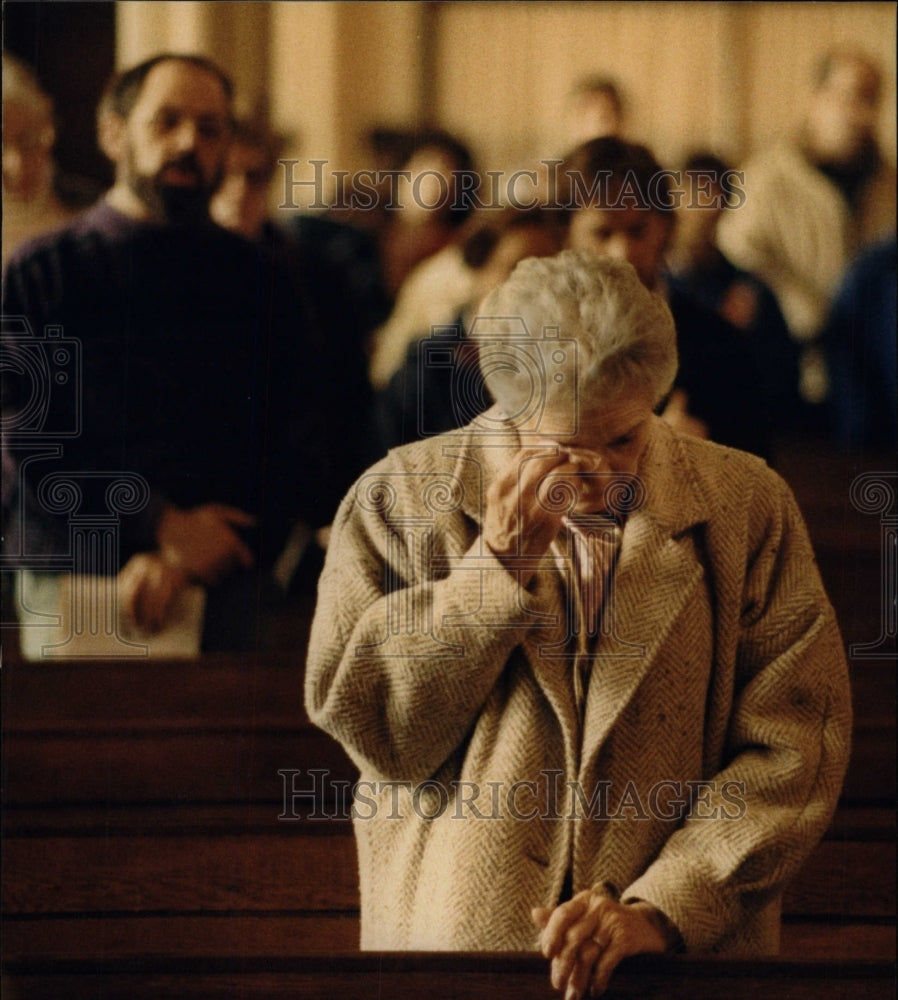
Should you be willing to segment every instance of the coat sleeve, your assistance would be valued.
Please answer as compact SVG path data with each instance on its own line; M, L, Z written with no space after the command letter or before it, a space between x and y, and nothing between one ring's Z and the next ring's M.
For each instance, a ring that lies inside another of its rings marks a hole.
M453 534L463 555L442 571L427 568L427 547L408 540L410 534L381 514L362 508L358 484L344 500L336 518L319 586L318 601L311 632L305 684L306 707L311 720L337 739L366 776L416 781L429 777L464 741L511 654L531 626L522 623L535 600L499 563L472 533L472 523L458 511L447 515L447 523L435 522L434 534ZM396 475L390 458L376 468ZM442 548L438 536L433 549Z
M676 924L689 951L714 950L754 912L772 902L801 867L826 830L838 800L848 761L851 725L850 694L846 661L838 627L818 574L806 529L788 487L773 474L760 482L750 507L748 534L732 698L725 757L720 772L711 776L702 796L644 874L623 893L623 899L638 898L652 902Z

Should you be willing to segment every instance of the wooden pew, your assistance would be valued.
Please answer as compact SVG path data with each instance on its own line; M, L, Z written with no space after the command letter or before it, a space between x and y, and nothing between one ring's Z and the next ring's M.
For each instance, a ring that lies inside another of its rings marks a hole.
M278 820L285 812L283 771L322 769L331 781L352 781L357 774L339 746L308 723L302 705L302 654L205 657L195 662L7 662L1 674L4 782L4 996L142 996L159 986L154 996L296 995L339 997L367 993L362 964L345 979L327 979L334 963L310 966L299 955L340 955L357 962L358 912L354 847L349 823ZM751 993L767 988L772 996L804 996L779 989L787 978L830 996L879 996L885 960L894 960L895 664L858 660L851 663L856 723L852 762L835 824L785 897L783 956L801 963L752 963ZM549 996L543 971L512 987L519 996ZM653 981L638 966L629 994L652 997ZM396 997L414 991L413 980L397 972ZM733 994L728 971L707 981ZM682 995L700 996L693 981L684 973ZM316 807L334 812L334 799L324 792ZM667 968L661 981L680 975Z
M372 995L397 1000L419 1000L423 997L451 997L455 1000L545 1000L559 996L549 986L546 964L539 956L511 954L368 954L352 956L224 961L157 959L140 962L60 963L50 970L22 963L8 972L6 984L23 997L65 997L69 1000L138 1000L163 996L191 1000L220 1000L225 997L256 997L268 1000L368 1000ZM622 962L606 995L611 1000L701 1000L725 996L730 1000L757 1000L758 996L804 1000L861 998L885 1000L893 995L894 966L887 962L848 961L836 964L779 960L756 961L722 960L711 957L669 957L641 956Z
M808 527L821 575L838 617L846 647L875 642L882 632L884 623L883 566L884 544L883 519L896 517L895 475L896 463L894 454L857 454L841 452L819 441L792 438L780 440L776 449L775 467L791 486ZM881 650L881 662L895 664L896 638L894 631ZM880 486L867 491L860 487L864 476L876 476ZM886 506L885 512L875 510L880 502Z
M65 834L54 828L54 816L29 813L22 825L5 830L4 894L6 957L33 958L139 957L152 939L155 952L168 955L237 954L293 954L299 942L303 951L342 952L356 950L358 939L358 894L355 846L349 821L279 820L274 808L238 806L128 808L117 811L72 810ZM894 948L895 880L894 828L881 827L882 839L850 839L848 828L843 839L825 839L786 894L785 904L784 953L798 956L887 957Z
M536 956L359 955L356 855L349 822L278 819L285 813L281 770L322 768L332 781L353 781L356 772L340 748L308 723L302 705L303 643L308 621L285 621L280 642L284 655L214 657L186 663L15 663L13 635L5 634L2 681L3 819L3 967L0 989L4 998L188 998L257 997L326 998L448 996L526 1000L552 997L545 963ZM704 957L638 958L621 967L609 996L672 1000L727 996L729 1000L892 997L895 977L895 660L851 659L855 725L852 759L839 810L826 838L786 893L781 960L744 962ZM858 511L849 498L850 483L863 470L849 457L811 451L800 445L782 450L776 464L793 487L808 524L820 567L848 644L874 640L880 627L881 530L877 518ZM334 800L324 793L316 806L334 812Z
M223 662L189 670L180 664L52 664L41 680L30 665L21 676L11 669L4 673L6 800L4 839L5 873L16 881L4 886L7 955L84 957L86 947L95 955L140 955L149 943L161 954L242 954L243 942L287 958L301 941L303 950L346 953L358 945L358 921L354 850L347 821L296 823L279 815L337 814L338 804L328 790L336 781L352 782L357 774L339 746L308 723L301 708L293 666ZM867 753L878 765L857 767L834 826L786 897L782 951L793 957L884 957L894 950L894 817L890 807L877 807L894 783L875 748ZM864 711L875 734L888 732L877 718L889 703L877 689L885 676L879 667L866 673L876 687ZM291 770L300 769L297 787L312 787L311 768L325 772L316 799L284 800Z
M277 802L283 799L282 770L327 770L330 782L355 780L357 774L340 747L308 721L303 705L302 661L294 656L221 656L191 662L50 661L39 664L8 662L1 675L6 807L55 803ZM855 725L852 757L842 799L844 805L893 805L895 794L895 665L872 659L851 664Z

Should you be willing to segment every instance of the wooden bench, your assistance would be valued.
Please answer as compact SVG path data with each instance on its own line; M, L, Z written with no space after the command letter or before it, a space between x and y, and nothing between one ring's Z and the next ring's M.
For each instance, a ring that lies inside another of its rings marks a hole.
M283 800L284 770L327 770L329 788L339 781L354 781L357 774L341 748L308 721L303 705L302 657L221 655L192 662L49 661L38 665L9 661L1 673L6 806L73 803L274 802ZM894 664L870 660L851 664L855 723L852 756L842 798L845 805L893 805L896 790L894 705L896 688Z
M63 833L52 809L20 811L7 818L3 891L6 957L31 958L139 957L153 941L152 953L187 957L210 953L291 955L300 943L303 952L353 952L358 944L358 889L355 845L349 821L282 820L276 807L232 805L68 809ZM821 844L787 892L785 900L784 954L807 957L887 957L894 952L895 878L894 823L880 810L867 811L856 829L845 821Z
M296 823L278 816L346 814L350 800L336 801L332 792L358 775L340 747L306 720L301 704L300 673L292 663L269 664L227 659L197 664L53 664L4 669L5 867L4 897L6 954L35 957L140 956L148 946L158 955L255 954L261 947L288 958L301 941L303 950L346 953L358 947L358 911L354 849L348 821ZM894 782L888 675L880 665L856 672L859 719L876 741L856 739L853 765L835 824L786 896L782 952L790 957L887 957L894 953L894 815L889 801ZM294 769L298 788L313 788L312 768L322 772L316 797L285 799Z
M864 455L840 452L817 441L793 439L779 441L775 466L791 487L807 524L823 581L836 611L846 645L849 649L878 640L885 624L884 594L882 586L884 567L884 517L893 520L898 513L895 494L895 456L890 454ZM867 493L867 504L859 503L861 477L873 475L884 485ZM895 663L896 639L892 611L892 633L880 651L882 660ZM883 503L888 509L877 514L875 501Z
M177 997L181 1000L219 1000L229 997L254 997L272 1000L368 1000L373 996L399 1000L420 1000L425 997L451 997L455 1000L548 1000L560 996L550 989L545 960L530 954L369 954L351 956L244 959L152 959L141 961L61 962L50 968L22 962L7 972L6 986L18 989L17 996L96 1000L156 1000L160 997ZM624 961L614 975L607 1000L705 1000L757 1000L758 996L804 1000L863 998L867 1000L886 1000L893 996L894 965L887 962L800 962L785 960L745 961L686 956L667 957L641 956Z

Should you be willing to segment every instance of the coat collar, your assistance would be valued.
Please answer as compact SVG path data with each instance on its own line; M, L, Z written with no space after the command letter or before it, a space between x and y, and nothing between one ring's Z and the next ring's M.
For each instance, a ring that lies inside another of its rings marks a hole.
M561 721L570 753L569 763L582 769L590 767L614 724L657 657L681 611L704 573L683 535L713 515L713 501L700 484L700 472L686 443L661 420L653 417L652 431L638 471L644 494L642 502L627 518L606 614L605 634L599 640L593 665L582 736L570 693L570 660L557 654L563 648L566 631L565 593L559 572L540 573L533 592L541 608L549 613L546 626L530 631L522 646L536 678ZM471 424L460 432L456 443L444 445L444 455L457 459L455 474L464 486L462 508L479 526L482 522L487 487L512 458L522 442L496 406L486 415L495 431L489 434Z

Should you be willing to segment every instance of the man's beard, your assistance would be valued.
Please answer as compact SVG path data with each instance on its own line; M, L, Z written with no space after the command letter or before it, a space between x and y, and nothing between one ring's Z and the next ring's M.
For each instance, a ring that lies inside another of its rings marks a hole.
M153 215L171 223L194 223L207 220L210 200L221 179L221 171L210 185L205 182L199 165L194 155L188 153L166 163L159 171L151 175L139 173L131 161L128 182L132 190L149 209ZM193 173L196 185L168 184L163 178L164 173L171 168Z

